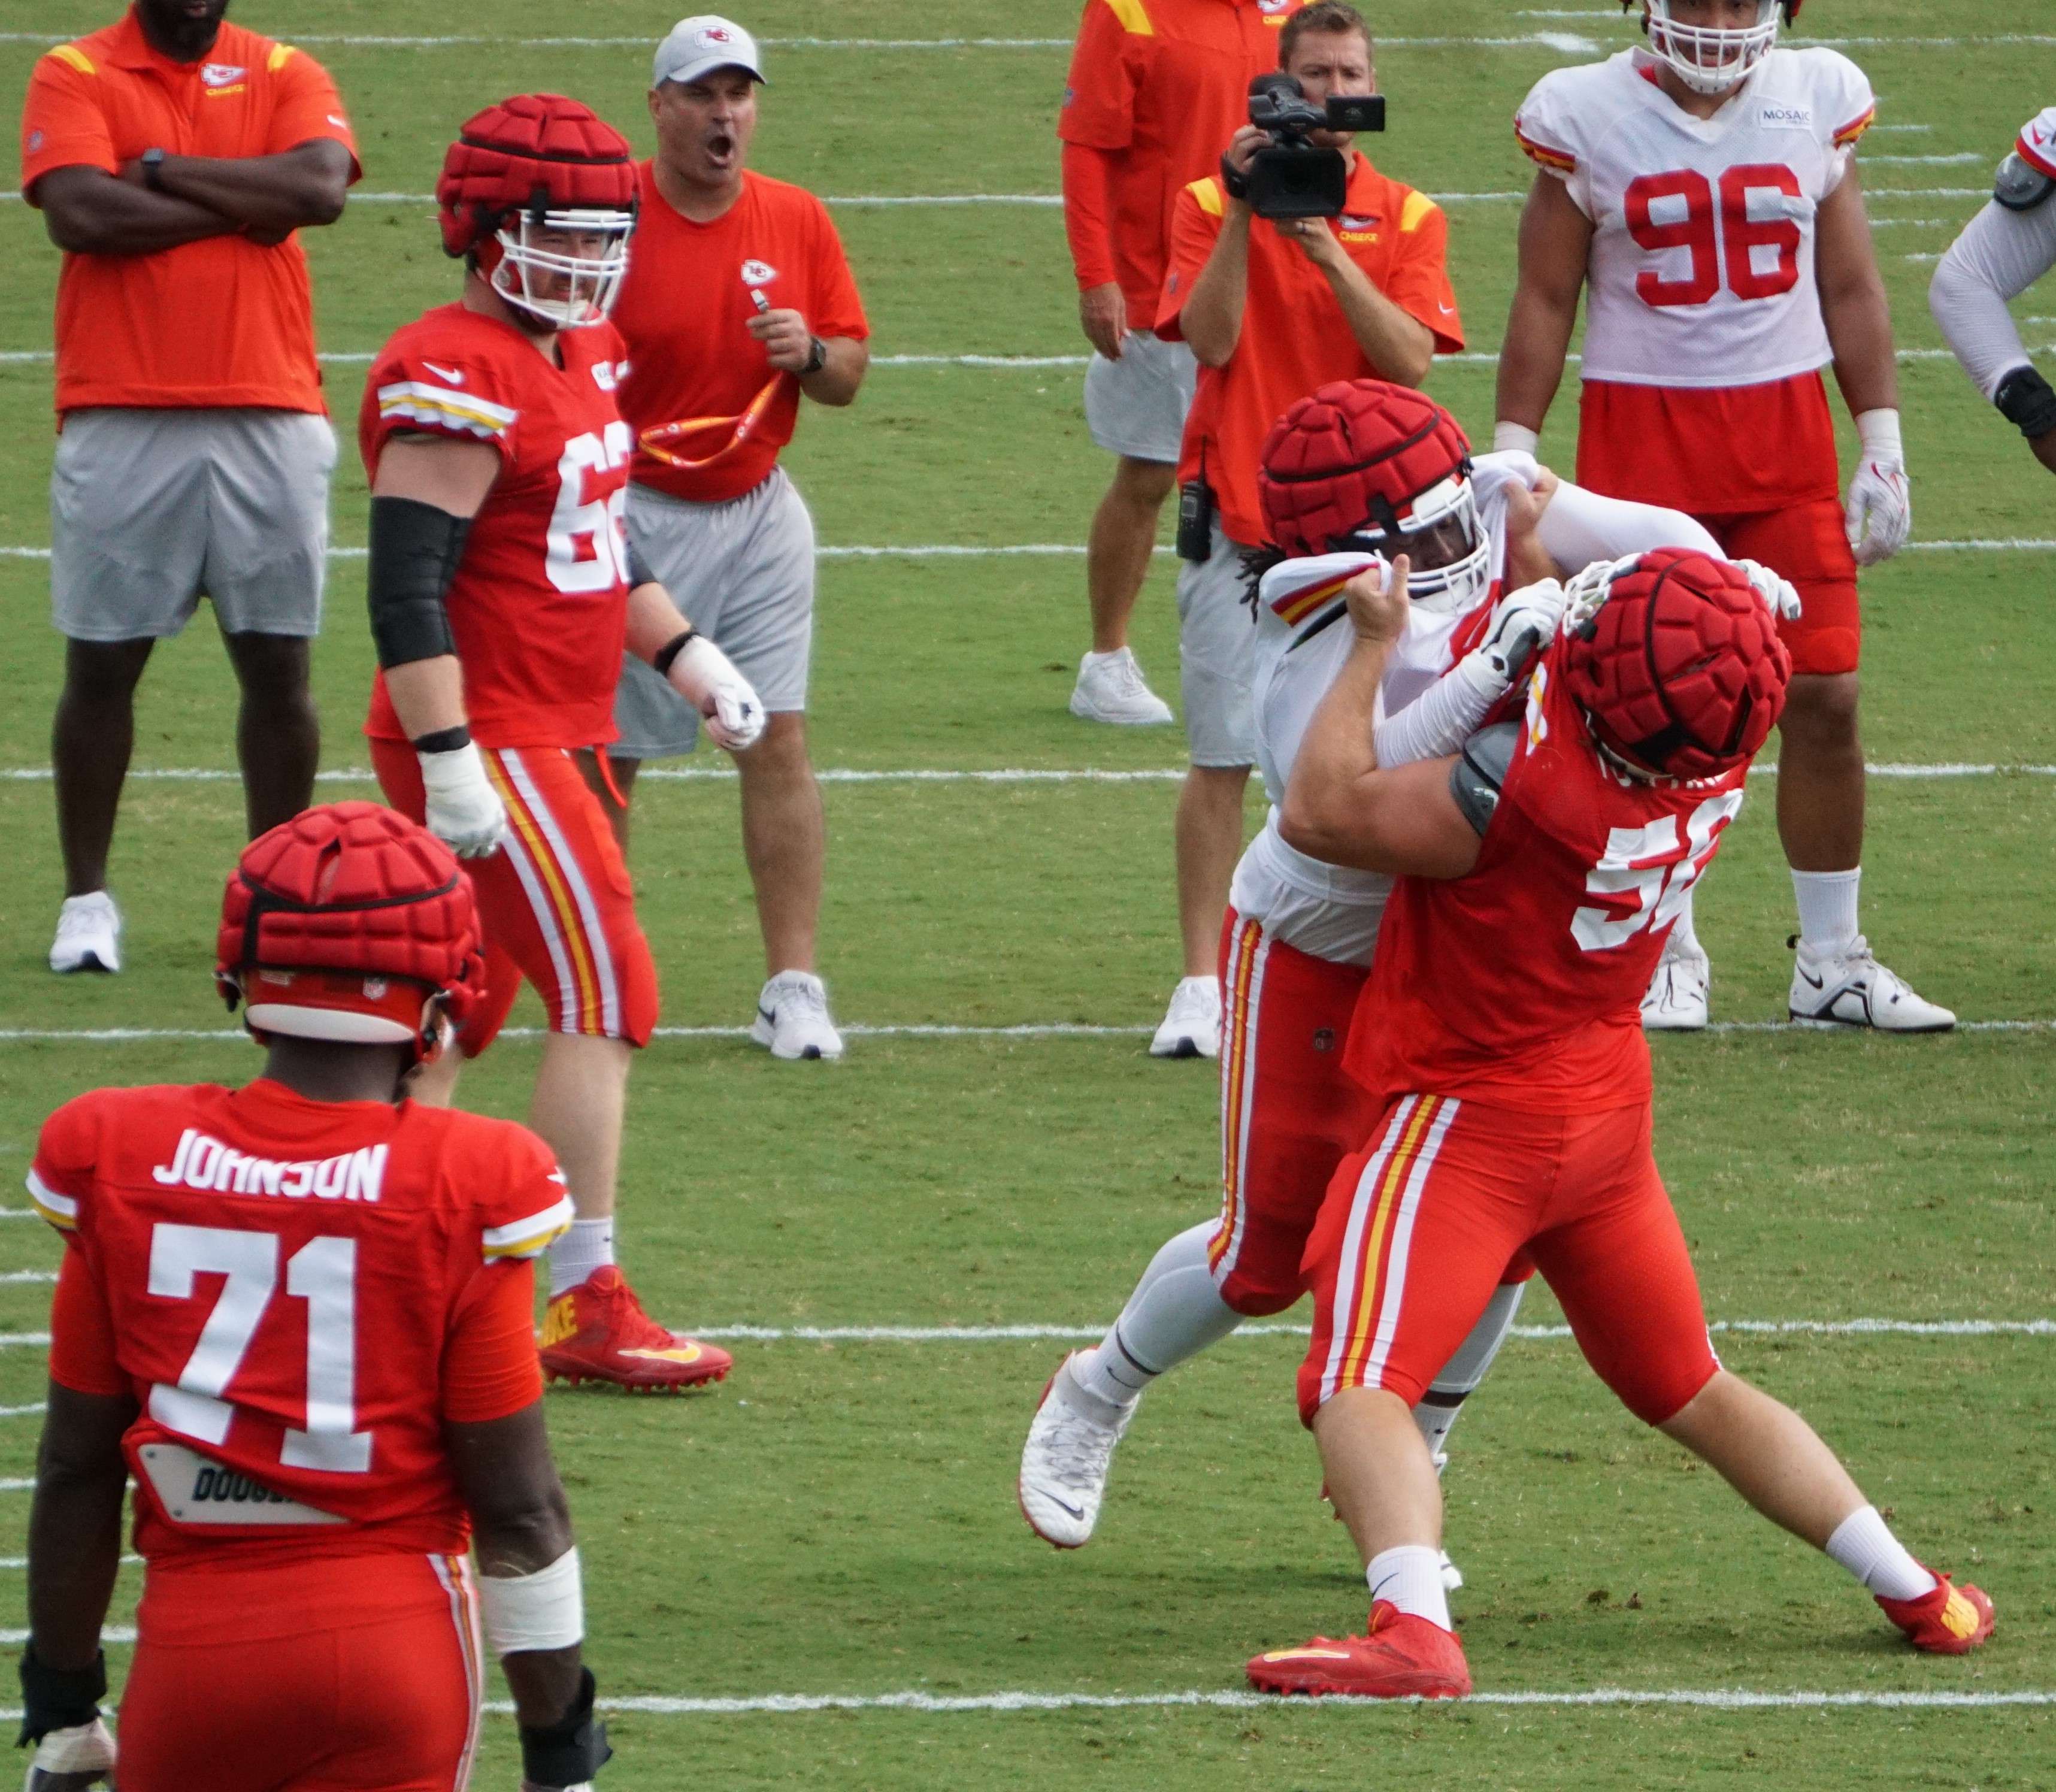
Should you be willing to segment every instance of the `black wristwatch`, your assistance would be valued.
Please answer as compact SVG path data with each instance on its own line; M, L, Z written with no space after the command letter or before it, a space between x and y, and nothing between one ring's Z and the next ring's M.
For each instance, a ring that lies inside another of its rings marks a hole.
M817 335L810 336L810 352L807 361L801 370L801 377L810 376L820 371L825 365L828 354L828 347L824 340Z
M161 179L162 167L168 153L162 147L153 147L145 150L139 158L144 185L152 192L162 192L164 189Z

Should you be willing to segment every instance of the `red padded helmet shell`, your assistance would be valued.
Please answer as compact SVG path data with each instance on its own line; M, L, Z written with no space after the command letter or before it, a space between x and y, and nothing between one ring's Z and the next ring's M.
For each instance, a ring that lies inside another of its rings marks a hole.
M638 186L630 144L622 135L579 101L555 94L517 95L482 110L466 122L445 156L436 191L444 247L449 255L460 257L488 240L509 212L578 209L634 212Z
M1290 556L1303 557L1328 552L1333 543L1367 528L1396 529L1400 512L1439 482L1468 471L1471 446L1461 427L1447 411L1415 390L1370 378L1329 383L1293 405L1271 429L1260 453L1257 485L1270 543Z
M368 801L355 801L312 808L265 833L247 848L225 888L217 948L217 976L233 1003L249 975L258 970L329 972L330 992L338 979L404 980L441 999L441 1011L458 1025L484 991L484 962L472 888L447 846L398 812ZM390 1010L373 991L362 1004L362 1012L382 1015Z
M1597 615L1566 643L1563 661L1566 690L1587 713L1596 736L1614 751L1648 770L1686 780L1713 776L1745 763L1762 746L1783 708L1792 664L1773 618L1740 568L1700 552L1670 548L1644 554L1631 570L1615 578Z

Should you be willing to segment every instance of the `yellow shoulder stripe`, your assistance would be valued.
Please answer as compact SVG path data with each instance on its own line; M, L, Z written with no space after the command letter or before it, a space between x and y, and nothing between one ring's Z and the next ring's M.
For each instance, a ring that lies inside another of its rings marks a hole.
M1123 29L1132 34L1144 36L1154 36L1154 28L1142 0L1105 0L1108 5Z
M1212 217L1223 217L1224 210L1224 196L1219 180L1213 177L1208 177L1189 184L1188 190L1192 192L1201 210Z
M295 46L280 44L274 45L267 59L267 72L275 73L290 59L298 53Z
M66 44L55 46L48 53L83 74L93 75L97 73L94 64L76 45Z
M1417 191L1410 189L1403 204L1399 227L1402 233L1412 233L1429 216L1439 210L1437 205L1425 195Z

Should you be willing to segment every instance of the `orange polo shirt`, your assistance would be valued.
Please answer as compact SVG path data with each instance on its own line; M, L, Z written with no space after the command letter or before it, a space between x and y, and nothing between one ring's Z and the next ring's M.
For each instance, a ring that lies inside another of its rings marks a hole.
M59 415L84 406L247 407L323 412L306 263L296 236L269 247L232 233L144 255L65 254L60 275L56 311L56 402ZM177 63L150 46L132 10L114 26L48 52L34 69L22 117L22 189L32 205L41 177L57 168L84 164L113 174L153 146L173 155L231 159L275 155L320 137L341 141L352 153L351 180L358 179L354 135L329 74L305 53L224 21L209 54L192 64Z
M1148 329L1156 314L1176 200L1184 185L1215 170L1231 136L1247 121L1249 82L1278 67L1279 31L1286 20L1310 0L1086 0L1057 126L1061 141L1082 149L1118 152L1105 195L1066 176L1066 217L1080 289L1118 281L1133 329Z
M1266 539L1255 481L1259 453L1274 422L1296 401L1334 380L1382 377L1356 344L1326 278L1295 243L1263 219L1251 221L1246 306L1237 348L1224 368L1200 367L1197 390L1182 443L1180 483L1203 476L1213 491L1221 528L1234 541L1254 547ZM1380 292L1431 330L1437 353L1456 353L1463 348L1462 328L1446 271L1447 216L1427 196L1383 176L1358 152L1348 183L1344 213L1328 224L1348 253ZM1219 180L1212 177L1192 183L1179 196L1158 334L1182 340L1179 315L1186 296L1212 253L1223 224L1225 200Z

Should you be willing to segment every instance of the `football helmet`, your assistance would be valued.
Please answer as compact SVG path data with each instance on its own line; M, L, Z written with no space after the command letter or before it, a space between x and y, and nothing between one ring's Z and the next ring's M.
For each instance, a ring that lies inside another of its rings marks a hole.
M607 316L619 294L635 218L637 180L627 140L581 103L560 95L515 95L473 116L446 153L436 192L444 247L451 256L468 256L508 304L551 330L587 326Z
M1683 24L1672 17L1673 0L1643 0L1643 25L1652 51L1695 91L1709 94L1725 92L1740 83L1775 47L1781 23L1793 23L1804 0L1756 0L1757 22L1747 27L1728 28ZM1621 0L1624 11L1635 0Z
M412 1045L417 1062L433 1057L484 991L484 966L472 890L449 848L396 810L358 800L310 809L252 841L226 884L217 946L216 981L231 1012L241 1002L250 1030L342 1043Z
M1259 457L1259 496L1271 543L1291 558L1353 552L1410 559L1409 598L1430 610L1460 613L1480 602L1489 590L1493 547L1479 518L1472 484L1469 439L1449 412L1412 388L1363 378L1330 383L1294 404L1272 428Z
M1606 565L1576 582L1555 653L1568 693L1585 713L1597 742L1615 762L1636 775L1692 780L1716 776L1746 763L1763 745L1783 709L1792 665L1773 616L1742 568L1696 551L1667 548Z

